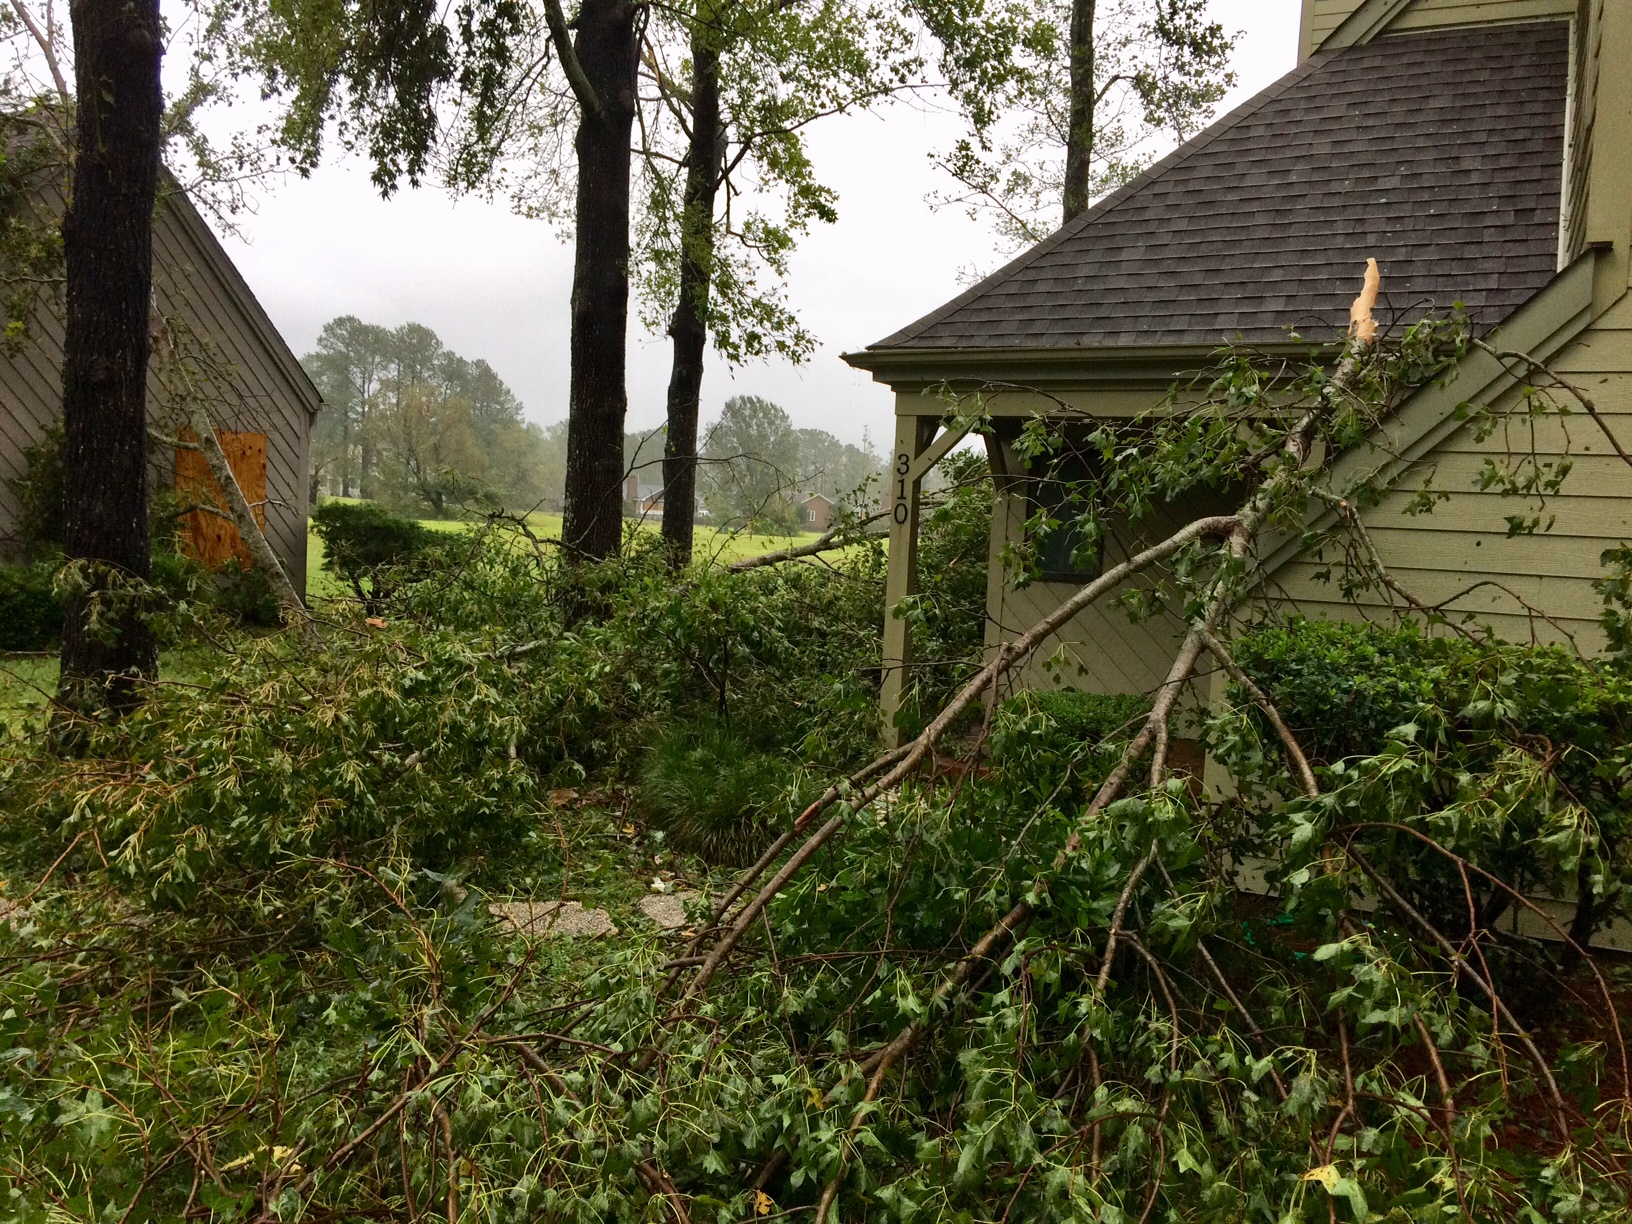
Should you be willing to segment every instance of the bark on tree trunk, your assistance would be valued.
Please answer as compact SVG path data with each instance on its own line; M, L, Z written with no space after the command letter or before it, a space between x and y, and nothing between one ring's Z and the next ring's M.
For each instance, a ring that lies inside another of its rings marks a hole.
M673 362L667 402L667 430L663 465L664 505L662 531L671 568L678 569L689 563L693 552L700 394L708 329L708 310L715 239L713 225L725 134L720 109L719 53L708 43L709 33L701 21L692 37L692 136L687 156L687 175L683 204L679 292L669 331L673 341Z
M571 380L562 542L570 555L597 561L618 552L622 528L623 438L627 402L625 363L628 299L631 128L634 115L638 40L635 28L636 7L627 0L582 0L573 50L600 112L584 106L575 141L578 164L575 271L572 295Z
M1063 223L1069 223L1088 208L1090 188L1090 162L1093 146L1096 97L1094 79L1094 36L1096 0L1073 0L1070 33L1070 91L1063 208Z
M67 708L86 713L127 711L141 701L140 679L156 675L155 637L134 602L116 593L125 580L150 578L151 536L148 514L146 404L152 262L152 224L160 156L161 44L158 0L74 0L71 9L77 97L76 150L71 197L63 222L66 281L63 474L65 497L64 540L68 557L85 563L86 587L70 599L65 620L59 698Z

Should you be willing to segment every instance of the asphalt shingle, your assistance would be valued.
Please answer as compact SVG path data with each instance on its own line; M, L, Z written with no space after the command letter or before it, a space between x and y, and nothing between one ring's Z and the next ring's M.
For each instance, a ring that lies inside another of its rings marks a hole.
M1556 270L1568 55L1565 23L1542 23L1393 37L1313 58L1078 219L955 300L871 348L925 350L1274 343L1294 329L1313 339L1343 328L1364 258L1377 257L1384 276L1383 315L1408 319L1461 302L1477 326L1493 326L1547 283Z

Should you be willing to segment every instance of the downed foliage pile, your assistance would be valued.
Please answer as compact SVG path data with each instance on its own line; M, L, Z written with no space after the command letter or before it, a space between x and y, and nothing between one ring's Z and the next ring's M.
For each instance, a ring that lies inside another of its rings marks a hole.
M1182 682L1136 699L1014 698L990 711L953 765L930 752L1019 654L948 660L951 703L909 750L872 761L882 558L668 576L660 558L634 554L587 575L497 527L429 571L373 584L384 627L344 615L312 658L286 637L240 643L195 684L159 686L141 711L66 761L25 743L0 770L7 920L0 924L0 1217L9 1220L698 1220L1229 1221L1624 1220L1631 1209L1625 973L1580 945L1627 912L1631 675L1625 663L1392 627L1358 630L1283 621L1219 640L1230 617L1205 618L1241 574L1227 543L1247 519L1295 505L1303 458L1291 450L1243 509L1169 550L1176 605L1200 609L1196 643L1236 668L1232 697L1198 728L1236 782L1222 801L1165 768L1168 723ZM1121 469L1237 487L1241 459L1310 427L1270 413L1238 368L1218 416L1147 426ZM489 896L605 900L623 933L597 942L520 939L492 921ZM720 897L714 917L671 937L641 926L630 903L657 867ZM660 830L729 861L780 835L742 881L675 854ZM1590 897L1573 931L1550 929L1528 892ZM733 829L723 791L752 809ZM1342 412L1327 422L1337 441L1357 428ZM1254 873L1270 877L1274 897L1241 886ZM1319 379L1291 393L1331 399Z

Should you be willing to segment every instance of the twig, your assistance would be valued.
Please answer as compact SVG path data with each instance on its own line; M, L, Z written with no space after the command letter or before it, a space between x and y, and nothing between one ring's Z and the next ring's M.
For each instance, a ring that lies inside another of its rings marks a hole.
M458 1224L459 1217L458 1176L458 1161L453 1139L453 1130L451 1116L440 1101L433 1099L431 1103L432 1114L441 1127L447 1165L446 1211L447 1224Z
M1230 986L1228 981L1203 941L1198 939L1197 948L1202 958L1227 998L1248 1025L1249 1032L1263 1045L1267 1047L1269 1043L1267 1037L1245 1005ZM1288 1090L1271 1060L1268 1070L1282 1100L1287 1098Z
M1578 401L1603 434L1623 462L1632 467L1632 457L1621 444L1600 414L1595 402L1578 386L1561 377L1544 363L1522 351L1514 350L1498 350L1482 339L1473 338L1471 344L1504 363L1517 362L1527 365L1531 371L1543 374L1552 384L1566 391Z
M1030 907L1023 904L1016 906L974 946L942 981L924 1012L910 1023L885 1047L873 1056L874 1069L863 1096L852 1117L846 1138L852 1138L859 1130L888 1073L899 1060L914 1047L928 1029L932 1016L948 1007L954 996L968 980L976 966L988 960L1029 917ZM824 1224L848 1170L848 1159L841 1158L839 1168L827 1184L817 1209L816 1223Z
M1201 634L1203 642L1233 680L1247 690L1275 731L1296 771L1306 797L1319 797L1319 788L1312 769L1303 750L1287 726L1271 700L1239 666L1227 648L1210 631Z
M1571 1142L1565 1102L1549 1065L1529 1034L1519 1023L1495 989L1436 927L1420 914L1366 858L1351 846L1345 847L1346 854L1394 905L1422 929L1461 972L1467 976L1491 1002L1535 1063L1543 1078L1554 1106L1556 1123L1563 1143Z
M470 1042L514 994L531 962L531 951L498 997L463 1034L456 1035L447 1049L412 1087L399 1094L371 1124L308 1171L296 1187L296 1194L302 1199L308 1199L320 1176L344 1165L407 1107L415 1095L430 1085L452 1065ZM260 1214L256 1218L256 1224L276 1224L271 1200L263 1204Z
M1454 1130L1458 1115L1451 1087L1434 1039L1420 1013L1413 1015L1414 1024L1432 1065L1444 1105L1446 1129L1448 1133Z

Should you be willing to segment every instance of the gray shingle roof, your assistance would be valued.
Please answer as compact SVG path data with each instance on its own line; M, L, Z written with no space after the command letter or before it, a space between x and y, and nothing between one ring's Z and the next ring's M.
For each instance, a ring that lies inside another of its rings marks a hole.
M1314 340L1342 329L1367 255L1382 265L1385 311L1406 319L1462 301L1477 326L1494 325L1544 285L1556 271L1567 70L1567 25L1554 22L1392 37L1313 58L1093 209L952 302L874 346L878 349L1021 349L1114 346L1209 346L1237 338L1254 343L1284 342L1293 328Z

